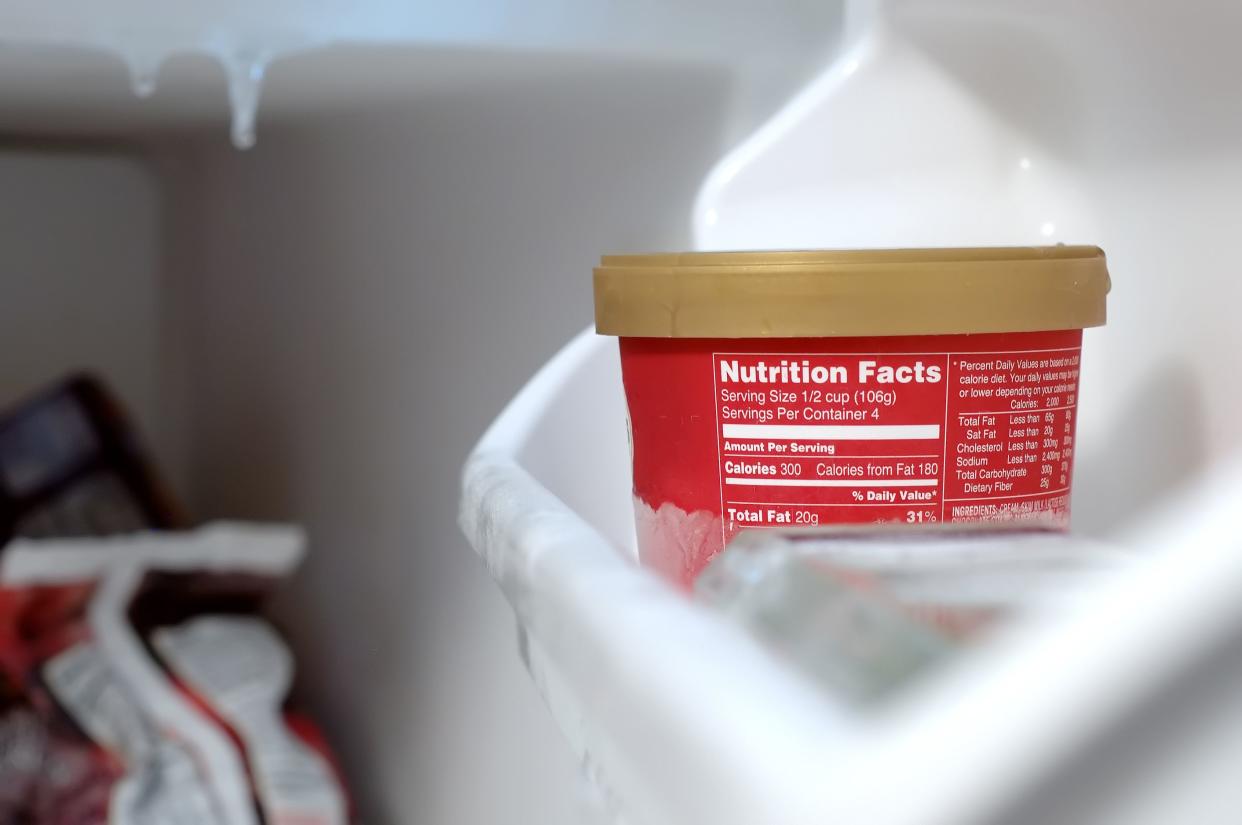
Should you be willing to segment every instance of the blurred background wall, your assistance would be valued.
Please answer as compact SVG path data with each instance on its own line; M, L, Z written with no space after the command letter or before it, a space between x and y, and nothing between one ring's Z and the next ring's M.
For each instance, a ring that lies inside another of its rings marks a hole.
M732 88L726 73L676 64L445 52L428 57L372 56L384 72L450 74L459 80L430 94L407 93L265 126L257 149L238 154L221 135L158 153L172 221L169 231L193 384L189 428L191 504L198 515L290 519L308 526L313 553L281 607L300 658L303 692L340 750L369 821L399 823L572 822L577 771L518 660L511 611L456 527L457 473L472 443L525 378L592 318L590 270L601 251L687 247L691 203L710 162L721 153Z
M0 407L9 405L71 371L86 370L105 375L139 419L166 472L184 486L184 434L180 429L176 373L184 371L163 311L169 295L161 251L163 247L160 184L147 155L135 147L112 142L43 144L21 140L0 143L0 269L5 279L0 302Z
M484 3L433 16L375 17L387 4L334 5L327 23L282 4L263 11L241 3L191 9L190 17L141 0L91 23L92 8L0 8L0 216L0 267L10 274L0 310L6 340L0 360L0 401L11 401L72 369L90 368L118 390L193 516L292 520L308 526L309 561L277 606L300 663L299 692L338 750L367 823L580 822L579 773L519 662L512 612L456 528L458 471L474 440L536 368L592 319L590 271L601 252L688 248L693 200L710 166L825 63L839 32L843 5L783 0L778 11L746 1L627 4L535 2L517 16L506 4ZM315 33L356 43L279 56L264 82L256 149L241 154L228 143L226 77L213 57L175 52L202 48L217 19L228 20L238 36L271 33L269 23L314 23ZM135 99L126 72L159 70L152 98Z

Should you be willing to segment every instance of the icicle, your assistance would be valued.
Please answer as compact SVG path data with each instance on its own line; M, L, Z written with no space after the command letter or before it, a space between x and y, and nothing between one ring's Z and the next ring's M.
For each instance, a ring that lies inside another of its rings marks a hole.
M232 116L231 136L233 144L239 149L249 149L254 145L257 113L262 84L267 64L266 57L256 54L237 53L223 59L228 81L228 90Z
M157 83L156 73L135 67L131 67L131 83L134 94L141 98L145 98L149 97L154 93Z
M131 45L118 47L129 70L132 90L137 97L144 98L150 97L156 89L158 73L165 57L164 53L149 49L135 48Z

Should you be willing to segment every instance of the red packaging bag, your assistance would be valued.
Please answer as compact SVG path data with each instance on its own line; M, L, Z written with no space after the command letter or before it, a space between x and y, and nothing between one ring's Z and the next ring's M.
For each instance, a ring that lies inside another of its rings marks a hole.
M291 656L260 620L248 615L211 618L247 630L254 659L249 668L238 672L237 650L223 650L209 637L195 647L198 672L216 663L229 676L254 675L250 682L216 679L208 692L216 707L206 705L152 660L142 634L152 621L184 621L203 608L253 611L262 593L294 567L302 554L302 534L291 528L219 524L192 533L121 536L104 539L14 542L0 560L0 603L5 633L0 642L5 674L39 712L46 731L67 730L70 737L48 737L41 779L19 793L14 805L34 822L76 825L158 823L179 821L241 825L248 822L344 823L349 806L338 776L323 752L294 734L285 722L281 703L291 671ZM311 788L295 798L287 791L292 782L311 775ZM234 715L227 726L216 712L223 709ZM26 774L9 771L15 782Z

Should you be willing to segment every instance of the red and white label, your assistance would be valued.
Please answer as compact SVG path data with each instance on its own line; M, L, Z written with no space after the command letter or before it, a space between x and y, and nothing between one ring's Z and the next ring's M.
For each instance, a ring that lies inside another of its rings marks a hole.
M1045 513L1061 520L1067 512L1069 462L1073 449L1073 408L1077 394L1079 348L978 353L846 354L798 353L714 353L721 504L725 535L745 527L782 527L843 522L930 522L1025 517Z
M757 343L748 340L685 342L625 340L622 349L634 442L636 500L640 501L640 541L669 546L639 549L669 568L670 535L677 513L712 512L718 519L719 543L701 538L702 520L695 522L694 535L679 536L676 552L694 557L672 572L682 579L690 577L735 534L744 529L855 523L972 521L1034 519L1067 524L1081 345L1081 331L993 335L762 341L762 351L736 346ZM660 515L653 529L643 530L642 512Z

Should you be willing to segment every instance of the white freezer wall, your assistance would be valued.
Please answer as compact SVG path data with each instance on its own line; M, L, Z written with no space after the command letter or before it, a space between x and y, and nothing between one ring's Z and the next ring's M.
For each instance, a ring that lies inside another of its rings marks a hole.
M1190 15L1181 6L1153 1L1084 3L1071 0L924 0L918 3L881 0L837 65L807 86L797 100L719 164L700 195L698 243L705 248L769 248L1094 243L1106 250L1113 283L1106 326L1085 334L1073 500L1075 529L1091 535L1115 535L1242 443L1236 415L1242 400L1242 371L1237 370L1237 305L1242 295L1242 279L1229 242L1240 221L1242 106L1233 90L1242 7L1235 3L1200 3Z
M64 145L52 148L32 142L0 143L0 406L6 408L71 372L86 370L100 376L119 393L158 455L165 473L177 486L184 486L183 385L184 365L165 311L167 298L163 260L163 220L159 181L144 156L135 149L113 144Z
M197 514L293 519L308 525L312 546L309 561L279 608L300 656L302 692L342 754L366 821L380 823L562 823L582 821L575 766L519 662L511 610L455 527L459 468L473 441L532 371L592 318L590 269L601 251L687 247L693 195L712 161L719 155L730 90L724 74L684 65L475 54L443 59L471 61L466 81L438 94L403 96L283 122L261 123L257 148L238 154L220 136L191 146L170 142L157 163L170 192L170 264L177 275L175 316L184 322L193 388L189 426L191 503Z

